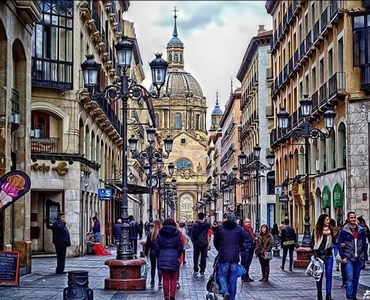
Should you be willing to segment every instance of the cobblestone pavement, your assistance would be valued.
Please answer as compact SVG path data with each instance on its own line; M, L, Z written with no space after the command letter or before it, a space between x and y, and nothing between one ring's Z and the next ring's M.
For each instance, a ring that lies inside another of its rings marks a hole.
M258 260L254 257L251 267L251 277L255 279L255 282L241 284L239 279L236 300L284 300L288 299L311 300L317 299L314 279L304 276L304 269L295 269L291 272L280 270L281 258L274 257L271 263L271 275L268 283L257 281L261 276ZM35 299L39 300L54 299L63 299L63 290L67 285L67 275L58 275L54 274L56 258L33 258L32 274L21 277L19 287L0 286L0 300L17 299ZM77 270L89 270L89 287L94 290L94 300L156 300L163 299L162 290L157 289L157 284L152 290L149 286L150 275L147 280L148 285L146 291L127 292L104 290L104 279L109 276L109 268L104 265L104 261L116 256L87 256L72 258L67 258L66 271ZM206 273L205 278L192 276L193 271L192 264L192 250L187 250L186 255L187 264L181 268L180 282L181 286L176 295L176 300L183 299L193 300L204 299L206 295L205 284L212 271L213 262L216 252L213 248L208 255ZM345 289L340 287L341 283L340 273L333 270L333 286L332 297L336 300L345 300ZM358 299L366 299L363 295L370 287L370 264L362 271Z

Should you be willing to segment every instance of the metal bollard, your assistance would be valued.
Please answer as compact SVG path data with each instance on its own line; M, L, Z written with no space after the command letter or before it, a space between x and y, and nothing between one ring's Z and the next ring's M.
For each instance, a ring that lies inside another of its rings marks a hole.
M93 290L88 287L89 282L88 279L88 271L80 270L77 270L73 271L69 271L68 274L68 287L64 288L63 293L63 300L93 300Z

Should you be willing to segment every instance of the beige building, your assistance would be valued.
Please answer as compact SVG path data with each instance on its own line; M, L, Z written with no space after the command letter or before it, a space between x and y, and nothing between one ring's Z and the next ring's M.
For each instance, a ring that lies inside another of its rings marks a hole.
M35 1L22 1L22 6L16 1L1 1L0 6L0 80L1 84L0 117L0 177L12 170L20 170L30 174L30 158L29 125L31 121L31 55L32 47L31 39L34 27L34 23L39 21L40 15L40 9ZM30 218L30 193L28 193L11 206L0 212L0 250L18 250L22 251L20 263L30 271L31 267L30 257L31 253ZM11 120L11 116L18 116Z
M153 99L153 105L155 110L157 130L162 139L169 135L173 138L174 142L173 150L168 159L166 159L166 165L171 162L175 165L174 177L177 182L177 202L172 213L176 220L196 220L196 215L193 207L197 201L201 199L202 195L206 190L206 174L207 138L206 123L207 103L201 87L195 78L189 73L184 70L185 64L184 45L178 36L176 20L178 16L174 15L174 24L173 35L167 45L167 58L168 66L166 82L161 91L162 96L158 99ZM165 209L171 200L167 198L161 200L161 207ZM171 209L166 211L171 215ZM172 178L168 176L168 182Z
M369 191L369 182L368 178L369 162L368 113L369 109L368 92L368 84L367 49L365 37L367 14L364 1L266 1L267 12L273 16L273 27L272 60L274 81L271 92L274 105L274 128L271 132L271 144L276 154L276 184L284 186L289 203L289 214L294 221L293 225L303 232L304 216L304 188L302 183L306 174L304 154L308 151L309 163L309 205L311 229L319 214L326 212L338 222L343 222L347 211L353 210L368 220L369 214L369 204L367 198ZM323 112L328 109L333 109L336 114L334 128L328 138L310 139L309 149L305 149L303 139L286 139L279 129L276 116L280 108L285 108L290 115L290 131L299 127L303 120L301 115L299 101L305 95L312 99L313 107L309 120L314 128L326 132L323 116Z

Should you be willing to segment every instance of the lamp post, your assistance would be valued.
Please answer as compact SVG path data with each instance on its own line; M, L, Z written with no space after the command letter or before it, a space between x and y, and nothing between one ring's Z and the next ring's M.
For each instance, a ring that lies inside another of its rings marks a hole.
M255 233L258 234L260 225L260 207L259 203L260 183L260 171L271 170L274 163L275 156L271 153L266 156L266 159L269 165L269 167L260 162L260 155L261 147L257 144L253 149L254 162L255 163L246 168L250 170L254 169L256 182L255 181L256 199L256 224ZM246 156L243 151L239 156L239 163L241 166L246 166L247 162L246 160ZM248 173L241 167L242 174L243 178L243 181L248 179Z
M309 196L309 147L310 146L309 139L329 138L334 125L334 119L336 114L332 110L328 110L323 114L327 131L325 132L319 129L312 127L313 126L307 118L311 115L312 107L312 100L305 95L300 101L300 106L303 119L303 123L289 132L285 132L289 125L290 114L284 109L283 109L277 114L279 127L283 130L283 137L287 139L289 138L293 138L297 139L304 138L305 152L305 200L304 235L302 241L302 247L310 247L311 243L310 228Z
M170 153L172 152L173 140L169 135L164 139L164 143L166 154L163 153L154 148L156 129L150 126L147 130L147 138L149 145L148 147L139 153L137 153L137 144L138 140L133 135L129 140L130 150L135 158L139 159L141 163L145 163L144 171L147 176L147 185L149 188L149 223L152 224L153 222L153 188L157 186L158 182L158 178L153 176L153 166L155 165L158 170L162 169L163 165L163 159L168 158Z
M154 89L150 92L144 87L128 77L127 73L131 65L133 50L134 45L123 36L121 40L115 45L117 60L117 68L120 72L120 77L111 84L107 86L101 91L99 87L98 78L100 66L94 59L92 55L88 55L86 61L81 64L84 82L84 86L88 89L91 99L96 100L103 97L111 103L121 99L122 105L122 137L123 141L122 166L122 188L121 211L122 226L121 227L121 237L119 247L116 255L117 260L129 260L134 258L134 253L129 238L129 234L130 226L128 222L128 191L127 168L127 123L128 99L130 98L134 100L143 99L148 102L150 98L159 98L160 94L160 90L165 81L168 63L161 58L161 54L156 54L156 57L150 64Z

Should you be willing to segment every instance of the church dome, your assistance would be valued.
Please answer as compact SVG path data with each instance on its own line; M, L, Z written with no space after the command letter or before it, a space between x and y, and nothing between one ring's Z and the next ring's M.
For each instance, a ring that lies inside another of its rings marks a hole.
M218 94L218 93L217 91L216 97L216 101L215 106L212 112L212 116L222 116L223 114L223 112L219 105Z
M199 98L203 99L204 97L202 89L200 85L196 79L189 73L181 69L177 70L170 69L167 73L166 80L161 92L163 94L166 96L177 97L185 97Z
M183 44L181 40L176 36L173 36L169 42L168 42L167 46L181 46L179 47L183 46Z

